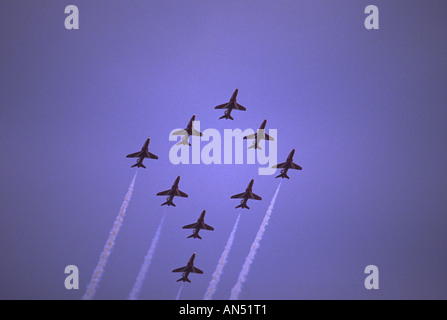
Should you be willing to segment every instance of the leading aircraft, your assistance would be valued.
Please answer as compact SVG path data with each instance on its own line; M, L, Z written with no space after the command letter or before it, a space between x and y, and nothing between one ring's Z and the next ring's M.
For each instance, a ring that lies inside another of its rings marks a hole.
M189 136L193 135L194 136L203 136L203 133L202 133L194 128L193 123L195 120L195 113L191 118L186 128L173 132L172 135L182 135L184 136L181 141L176 144L179 145L187 145L191 146L191 145L188 140L189 140Z
M290 179L288 175L287 177L287 172L289 169L302 170L302 167L293 162L293 158L295 151L295 149L293 149L289 154L287 158L286 162L285 162L272 166L272 168L284 168L281 170L281 174L275 177L276 178L280 178L278 177Z
M268 140L272 141L275 139L274 138L265 133L265 128L267 121L267 119L265 119L260 126L256 133L243 137L243 139L255 139L255 140L252 146L251 145L248 149L252 148L256 149L260 149L262 150L259 146L259 141L264 140Z
M231 112L233 109L237 110L246 111L246 108L236 102L237 100L236 98L238 93L238 89L236 89L231 97L229 102L216 106L215 109L226 109L226 110L223 116L218 119L224 119L222 118L234 120L232 116L231 117Z
M176 206L173 202L173 198L176 196L183 197L187 198L189 196L187 194L180 190L179 191L178 185L180 180L180 176L178 176L175 181L171 188L171 189L157 193L157 196L163 196L168 195L167 200L167 201L161 204L161 206L165 205L172 206Z
M215 229L214 228L204 223L204 219L206 212L204 209L196 223L191 224L183 226L183 229L196 229L192 232L194 233L186 238L191 238L191 237L195 239L197 238L202 239L198 234L200 230L201 229L213 231Z
M181 281L185 282L186 281L190 283L192 282L188 279L189 272L190 273L194 273L203 274L203 271L196 267L194 267L194 261L196 254L197 253L193 253L193 254L190 258L186 266L172 270L172 272L183 272L182 277L175 282L177 282Z
M138 158L136 164L130 167L141 167L145 168L147 167L143 165L143 162L144 158L157 159L159 157L155 155L148 151L148 147L150 142L150 138L148 138L140 151L130 154L125 157L130 158Z
M252 192L252 188L254 181L254 179L252 179L248 185L245 192L231 196L232 199L238 199L238 198L242 199L241 202L242 203L234 208L245 208L250 209L247 205L247 203L248 199L261 200L262 200L262 198Z

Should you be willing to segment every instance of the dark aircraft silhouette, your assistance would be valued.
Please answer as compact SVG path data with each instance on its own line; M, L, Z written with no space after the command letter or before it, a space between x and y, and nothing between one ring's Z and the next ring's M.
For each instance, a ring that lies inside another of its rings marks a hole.
M140 151L130 154L125 157L130 158L138 158L137 163L130 167L141 167L145 168L147 167L143 165L143 163L144 158L158 159L158 156L155 155L148 151L148 147L150 142L150 138L148 138Z
M194 136L204 136L202 135L204 134L199 131L194 129L193 124L195 120L195 114L194 114L188 123L187 127L186 128L172 133L172 135L182 135L184 136L181 141L176 144L179 145L187 145L191 146L191 145L188 140L189 140L189 136L193 135Z
M192 232L194 233L186 238L191 238L191 237L195 239L196 238L202 239L198 234L200 230L201 229L213 231L215 229L214 228L204 223L204 219L206 212L204 209L196 223L191 224L183 226L183 229L196 229Z
M226 109L226 110L223 116L218 119L224 119L222 118L234 120L232 116L231 117L231 112L233 109L237 110L246 111L246 108L236 102L236 98L238 93L238 89L236 89L231 97L229 102L216 106L215 109Z
M252 146L251 145L248 149L252 148L257 149L261 149L258 142L262 140L268 140L272 141L275 139L274 138L265 133L265 128L267 120L268 119L265 119L260 126L256 133L243 137L243 139L255 139L255 141Z
M287 177L287 172L289 169L302 170L302 167L298 165L293 162L293 158L295 151L295 149L293 149L288 156L286 162L285 162L272 166L272 168L284 168L281 170L281 174L275 177L276 178L280 178L278 177L290 179L288 175Z
M238 198L242 199L241 202L242 203L234 208L245 208L250 209L247 205L247 203L248 199L261 200L262 200L262 198L252 192L252 188L254 181L254 179L252 179L247 187L245 192L231 196L232 199L238 199Z
M186 281L190 283L192 282L188 279L189 272L190 273L194 273L203 274L203 271L195 267L194 266L194 261L196 254L197 253L193 253L186 266L176 269L172 270L172 272L183 272L182 277L175 282L177 282L181 281L185 282Z
M162 207L164 205L172 206L176 206L173 202L173 198L176 196L188 198L188 195L180 190L179 191L178 185L180 180L180 176L178 176L175 181L171 188L171 189L157 193L157 196L163 196L168 195L167 200L166 202L162 203Z

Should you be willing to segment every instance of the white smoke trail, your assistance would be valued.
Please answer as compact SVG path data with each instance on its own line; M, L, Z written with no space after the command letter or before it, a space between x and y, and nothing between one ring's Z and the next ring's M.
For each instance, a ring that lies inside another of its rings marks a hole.
M97 287L100 281L109 257L111 253L115 243L116 238L121 227L125 216L127 207L131 199L132 194L138 170L136 171L125 197L118 215L115 221L105 246L100 256L100 258L92 276L91 280L83 297L81 298L84 300L91 300L96 292Z
M227 258L231 249L233 243L240 218L240 213L237 219L231 232L223 252L222 253L215 271L214 271L213 275L203 299L206 300L210 300L216 290L218 284L224 267L227 262Z
M250 269L250 267L255 257L259 244L262 239L264 233L274 206L281 184L280 182L274 195L268 208L263 221L253 242L251 248L242 268L238 278L237 282L233 288L232 287L230 299L233 300L237 300L241 292L243 283L245 282Z
M129 295L128 300L137 300L140 293L144 281L149 268L151 264L154 253L160 237L162 227L166 213L166 209L157 230L152 240L151 245L145 257L139 273L137 277L133 287Z
M180 298L180 297L182 290L184 284L183 283L180 287L175 299L175 300L179 300Z

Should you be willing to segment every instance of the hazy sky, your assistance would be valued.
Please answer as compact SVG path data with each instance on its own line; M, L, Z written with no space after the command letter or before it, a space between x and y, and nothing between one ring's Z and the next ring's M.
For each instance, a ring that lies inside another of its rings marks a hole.
M255 178L253 191L264 198L260 201L249 200L250 210L243 210L230 256L214 298L227 300L278 184L274 176L258 176L258 165L173 165L169 160L169 131L184 127L194 113L203 129L255 129L267 118L267 129L278 129L277 145L279 160L283 162L292 148L296 149L294 161L303 167L301 172L289 170L290 180L283 181L269 224L241 294L240 299L404 299L447 298L447 214L446 123L447 79L446 4L442 1L195 1L2 1L0 25L0 63L2 82L0 89L0 138L1 148L0 299L81 299L136 170L125 155L139 150L146 139L151 136L150 151L159 156L159 160L145 160L148 169L138 169L134 193L95 299L124 299L128 296L165 209L167 212L158 245L140 299L174 299L180 285L172 269L184 266L193 252L197 253L195 263L205 274L191 274L180 298L202 299L239 212L230 196L244 191L250 179ZM233 111L234 120L217 120L224 112L213 107L228 101L235 88L239 88L238 102L248 108L246 112ZM168 189L180 174L180 189L190 195L188 199L174 198L177 208L159 206L165 199L155 193ZM180 228L196 221L203 209L207 209L206 222L216 231L201 231L202 240L185 238L192 232ZM80 269L80 290L64 289L64 267L73 264ZM365 30L365 7L374 3L380 10L380 30ZM380 269L380 290L365 290L365 266L373 264ZM80 30L66 30L64 8L71 3L79 7Z

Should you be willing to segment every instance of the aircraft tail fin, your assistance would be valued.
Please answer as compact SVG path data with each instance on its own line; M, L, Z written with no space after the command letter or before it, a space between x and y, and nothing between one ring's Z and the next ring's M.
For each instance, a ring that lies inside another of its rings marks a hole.
M181 281L185 282L186 281L190 283L192 282L186 277L183 277L179 279L175 282L180 282Z
M256 145L254 142L250 147L247 148L250 149L257 149L262 150L262 148L258 145L260 144Z
M225 114L218 119L229 119L234 120L234 119L231 115L227 114Z
M241 204L235 207L236 208L242 208L243 209L244 208L251 209L245 204L241 203Z
M163 203L162 202L161 206L165 205L177 207L176 206L172 201L167 201Z
M283 172L280 172L282 173L274 178L280 178L278 177L290 179L288 175L287 177L287 174Z
M176 144L177 145L187 145L191 146L191 143L189 143L188 139L182 139L181 141Z
M146 166L141 163L138 162L132 166L131 167L131 168L136 167L141 167L146 169Z
M200 235L196 234L192 233L194 234L192 234L186 238L195 238L193 239L197 238L202 239L202 237Z

